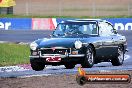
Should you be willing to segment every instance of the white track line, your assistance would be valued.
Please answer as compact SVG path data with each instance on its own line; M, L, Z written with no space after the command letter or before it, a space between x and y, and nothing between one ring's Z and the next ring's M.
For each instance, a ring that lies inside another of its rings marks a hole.
M39 77L46 76L50 76L52 74L38 74L40 75L35 75L23 76L19 76L16 78L24 78L35 77Z

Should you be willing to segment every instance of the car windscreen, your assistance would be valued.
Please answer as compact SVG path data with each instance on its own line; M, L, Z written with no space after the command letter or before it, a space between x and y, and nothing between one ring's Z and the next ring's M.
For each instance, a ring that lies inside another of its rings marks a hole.
M97 23L95 22L69 22L65 23L62 23L58 24L58 25L56 29L53 34L55 36L56 35L57 36L61 36L71 34L69 35L74 34L82 34L93 35L97 35L98 34L97 31L98 33L97 28Z

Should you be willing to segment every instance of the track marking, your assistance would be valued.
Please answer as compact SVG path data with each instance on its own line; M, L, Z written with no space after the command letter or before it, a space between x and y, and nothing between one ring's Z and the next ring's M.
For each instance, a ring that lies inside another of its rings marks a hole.
M19 76L16 78L25 78L36 77L49 76L52 74L41 74L39 75L33 75L23 76Z
M4 67L0 67L0 72L6 72L19 71L23 71L28 70L23 68L24 67L14 66L6 66Z

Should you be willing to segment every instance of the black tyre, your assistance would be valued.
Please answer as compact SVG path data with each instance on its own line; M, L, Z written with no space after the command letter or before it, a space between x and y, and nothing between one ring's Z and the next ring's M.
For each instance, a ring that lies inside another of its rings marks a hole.
M124 52L125 54L123 46L119 46L118 49L118 55L114 58L111 60L112 65L114 66L118 66L123 64L124 58Z
M36 71L40 71L44 69L45 67L45 65L43 63L39 62L30 61L32 69Z
M87 80L84 76L77 76L76 79L77 83L82 86L82 85L86 84Z
M65 64L66 69L73 69L75 66L75 64L68 63L70 64Z
M84 60L81 64L83 68L91 68L94 64L94 52L92 46L88 46L86 51Z

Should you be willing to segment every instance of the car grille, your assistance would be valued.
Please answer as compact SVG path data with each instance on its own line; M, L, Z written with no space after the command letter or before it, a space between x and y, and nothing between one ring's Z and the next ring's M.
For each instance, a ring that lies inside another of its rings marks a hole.
M65 55L66 52L70 53L70 49L65 49L67 48L63 49L55 49L50 48L46 49L42 49L40 50L42 55L45 54L60 54Z

